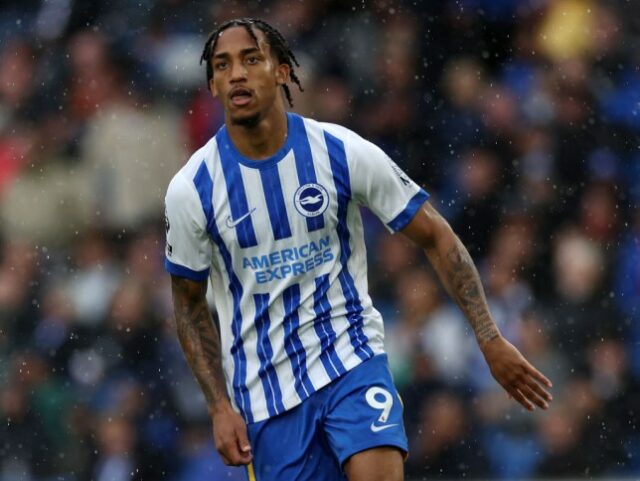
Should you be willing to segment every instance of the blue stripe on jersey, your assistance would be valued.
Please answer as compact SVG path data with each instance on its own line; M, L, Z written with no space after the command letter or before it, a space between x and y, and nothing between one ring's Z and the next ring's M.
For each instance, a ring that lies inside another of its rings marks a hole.
M285 349L290 360L295 380L295 388L301 401L307 398L316 390L313 385L307 374L306 352L298 335L299 319L298 309L300 304L300 289L298 284L293 284L285 289L282 294L285 314L283 322L284 328L284 343Z
M317 183L312 154L303 118L295 114L288 113L289 119L289 127L291 130L290 135L294 152L297 173L300 186L311 183ZM312 232L324 228L324 215L318 215L318 216L306 218L308 232Z
M411 199L403 211L387 224L394 232L404 229L415 216L420 207L429 199L429 194L421 188Z
M346 371L335 350L334 343L336 339L336 334L331 324L331 306L328 300L329 279L329 275L325 274L315 279L316 289L314 292L314 309L316 316L314 323L314 328L321 342L321 353L320 358L330 379L333 380L346 372Z
M252 247L257 245L257 241L253 225L251 218L245 189L241 174L239 163L234 159L227 129L222 127L216 135L216 140L220 156L223 174L224 175L232 218L231 220L239 219L245 216L235 227L239 245L243 248Z
M355 352L363 361L373 357L374 353L368 345L368 339L363 329L364 320L362 314L363 309L354 280L348 269L348 262L351 255L350 240L350 235L347 225L347 209L351 194L350 180L344 145L342 141L329 133L325 131L324 134L334 181L338 197L337 226L337 232L340 244L340 261L342 266L339 276L339 280L345 299L349 324L348 333Z
M267 169L261 169L260 172L263 190L265 196L269 217L273 233L275 240L291 237L291 232L281 183L277 165Z
M246 376L247 362L241 335L242 316L240 308L240 303L242 296L242 286L237 276L233 270L230 254L219 233L216 225L212 201L213 195L213 181L204 161L203 161L193 180L201 202L207 221L207 230L216 244L223 259L229 278L229 287L233 300L233 310L232 331L234 338L231 348L231 352L234 362L234 371L233 382L234 398L237 406L244 415L247 422L253 422L249 392L246 385Z
M165 268L170 274L190 279L196 281L203 281L207 279L209 275L209 268L202 271L196 271L183 266L172 262L166 257L164 262Z
M268 333L270 325L269 310L269 293L265 294L254 294L255 310L255 325L258 337L257 342L257 352L260 362L258 373L262 383L266 398L268 412L270 416L274 416L285 411L282 401L282 395L276 371L271 361L273 357L273 352Z

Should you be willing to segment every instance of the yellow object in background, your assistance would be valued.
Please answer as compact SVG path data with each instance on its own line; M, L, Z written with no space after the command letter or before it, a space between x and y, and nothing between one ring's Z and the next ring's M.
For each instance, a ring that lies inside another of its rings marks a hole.
M551 3L540 29L538 37L538 47L546 56L555 61L587 56L592 50L594 38L593 33L595 22L595 11L593 2L586 0L558 0Z

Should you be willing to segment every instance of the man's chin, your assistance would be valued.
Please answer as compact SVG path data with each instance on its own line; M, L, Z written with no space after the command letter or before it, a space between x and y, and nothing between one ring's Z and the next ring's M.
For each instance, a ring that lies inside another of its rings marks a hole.
M259 112L251 114L237 115L230 115L231 124L248 128L252 128L257 126L259 122L261 117Z

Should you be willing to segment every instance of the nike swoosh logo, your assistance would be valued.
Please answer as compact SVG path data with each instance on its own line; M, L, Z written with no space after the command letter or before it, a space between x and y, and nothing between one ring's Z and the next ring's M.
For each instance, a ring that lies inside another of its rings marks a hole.
M234 221L231 217L232 216L227 216L226 220L225 221L226 226L230 229L235 227L252 214L256 209L257 208L252 208L251 210Z
M397 423L384 425L380 426L377 426L372 422L370 426L371 431L374 432L378 432L398 425Z

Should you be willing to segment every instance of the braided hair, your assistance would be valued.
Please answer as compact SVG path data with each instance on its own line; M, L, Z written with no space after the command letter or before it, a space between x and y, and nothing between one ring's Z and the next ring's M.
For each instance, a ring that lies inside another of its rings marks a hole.
M222 24L210 34L205 43L203 51L200 60L200 64L206 62L207 85L211 81L214 73L211 58L215 50L220 34L225 30L231 27L239 26L244 27L253 40L258 46L258 40L253 29L254 27L260 29L265 35L279 62L290 66L290 78L298 87L301 92L304 91L302 87L299 79L294 69L294 64L299 68L299 64L296 58L285 39L279 31L267 23L259 19L247 18L240 18L227 21ZM289 87L286 83L282 85L288 102L292 108L293 104Z

